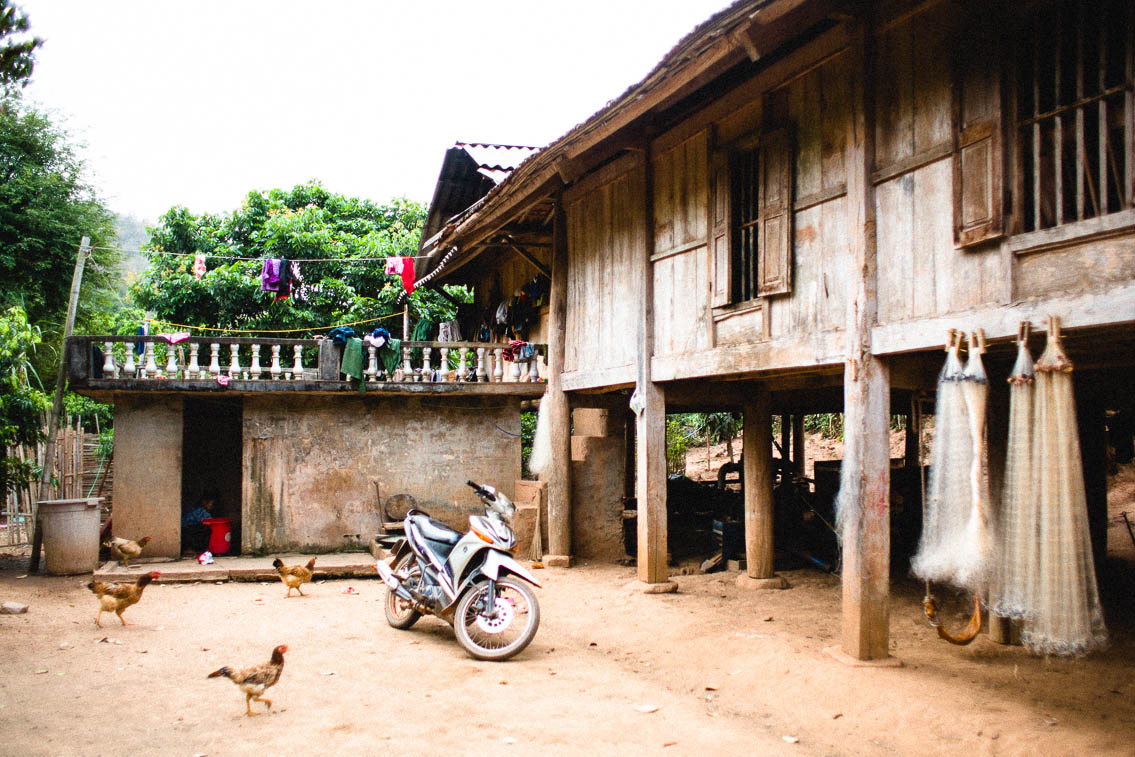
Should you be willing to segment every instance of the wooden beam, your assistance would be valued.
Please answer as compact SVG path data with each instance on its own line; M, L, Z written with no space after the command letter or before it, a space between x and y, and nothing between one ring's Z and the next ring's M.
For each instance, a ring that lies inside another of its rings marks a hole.
M506 244L521 257L537 269L544 276L551 279L551 272L549 268L542 263L531 254L514 242L511 237L505 236Z
M634 274L638 280L637 326L636 393L639 404L636 426L638 452L636 467L637 531L637 573L640 581L673 590L677 586L668 580L667 485L666 456L666 400L662 385L654 382L651 375L651 358L654 343L653 270L651 259L654 250L653 191L653 165L648 151L644 151L645 160L644 167L645 176L639 227L636 236L639 241L634 254Z
M564 391L562 380L565 352L564 335L566 330L568 262L566 219L561 203L557 201L554 222L551 279L549 298L548 359L548 389L543 401L550 403L547 418L551 425L552 459L551 471L547 474L548 488L548 514L549 554L545 558L545 564L566 566L571 564L571 413L568 398Z
M845 336L847 349L844 384L845 444L839 499L839 518L843 548L842 593L842 653L856 660L885 660L889 655L889 565L890 555L889 490L889 431L890 389L888 365L871 353L871 328L877 317L875 210L871 171L874 160L874 138L870 21L853 25L849 60L852 109L847 142L848 197L848 240L856 278L848 304Z
M752 579L770 579L774 573L774 528L773 485L771 451L771 429L770 392L763 386L753 391L745 403L743 413L743 485L747 574Z

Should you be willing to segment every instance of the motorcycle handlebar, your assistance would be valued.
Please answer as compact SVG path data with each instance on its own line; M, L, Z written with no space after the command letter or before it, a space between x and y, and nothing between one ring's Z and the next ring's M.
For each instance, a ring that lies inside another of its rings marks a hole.
M467 480L467 485L471 487L481 496L486 497L495 498L489 491L480 485L471 480Z

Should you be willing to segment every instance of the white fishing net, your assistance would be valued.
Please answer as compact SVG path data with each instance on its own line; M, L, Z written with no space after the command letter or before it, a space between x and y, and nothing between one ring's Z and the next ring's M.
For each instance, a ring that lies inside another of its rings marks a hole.
M1070 362L1061 348L1058 322L1051 318L1045 351L1036 364L1034 427L1032 457L1037 514L1036 535L1039 544L1034 582L1028 582L1028 609L1021 631L1022 642L1033 652L1061 655L1080 655L1106 644L1107 636L1096 580L1090 538Z
M951 333L946 362L939 377L934 437L928 490L924 510L923 528L918 549L911 562L912 573L925 580L949 584L979 594L985 593L988 570L990 515L984 464L985 410L988 395L986 377L979 350L972 349L968 367L963 365L959 356L961 337Z
M1034 597L1036 590L1039 557L1038 514L1032 461L1035 379L1034 361L1027 347L1027 324L1019 334L1017 358L1009 380L1009 427L1002 499L1001 528L1002 542L990 604L991 611L1003 617L1022 619L1035 613Z
M545 400L540 403L537 419L537 423L534 435L532 449L529 457L528 466L530 472L538 476L544 474L550 470L552 458L551 450L550 425L549 413L550 401Z

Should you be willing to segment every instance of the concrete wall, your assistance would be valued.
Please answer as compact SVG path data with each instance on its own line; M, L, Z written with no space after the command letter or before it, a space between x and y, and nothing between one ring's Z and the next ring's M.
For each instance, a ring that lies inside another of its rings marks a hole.
M149 535L152 540L145 550L145 556L176 556L180 554L183 412L182 398L174 396L149 398L122 398L115 401L115 421L113 535L134 539Z
M402 492L414 496L421 509L463 531L468 513L480 512L479 500L464 483L467 479L493 484L512 497L514 482L520 478L520 438L505 432L520 433L519 401L508 397L443 399L368 396L298 397L246 396L243 417L243 523L241 542L244 553L288 551L326 552L355 545L343 534L358 534L365 543L377 532L381 518L373 481L379 482L383 499Z
M604 409L577 408L573 411L572 462L572 553L577 558L612 562L625 556L622 531L622 499L625 489L625 424L620 413Z

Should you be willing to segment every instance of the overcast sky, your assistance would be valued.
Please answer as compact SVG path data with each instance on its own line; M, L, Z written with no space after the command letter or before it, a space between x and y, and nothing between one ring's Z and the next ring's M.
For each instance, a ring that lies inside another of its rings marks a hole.
M63 117L68 130L83 143L92 181L111 209L152 220L176 203L198 212L234 209L250 189L286 188L316 178L329 190L384 202L397 195L428 203L446 149L459 140L542 146L559 137L644 76L675 43L730 0L576 0L566 3L494 0L481 2L356 0L180 0L17 0L30 17L33 32L45 40L27 96Z

